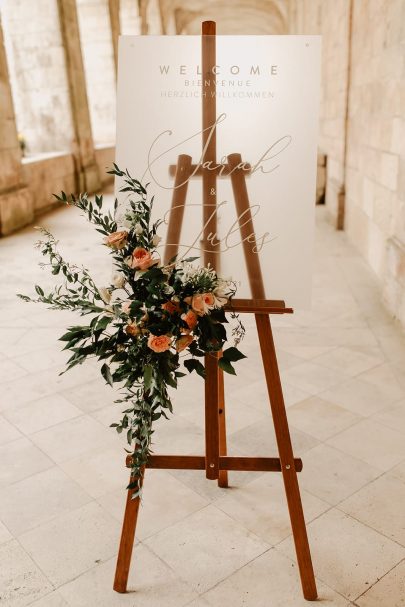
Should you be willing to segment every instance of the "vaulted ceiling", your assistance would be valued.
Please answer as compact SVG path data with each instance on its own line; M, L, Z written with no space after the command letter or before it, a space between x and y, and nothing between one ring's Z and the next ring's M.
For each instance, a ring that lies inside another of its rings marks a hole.
M202 20L215 20L217 24L217 34L283 34L288 33L289 10L289 0L160 0L160 5L163 22L167 24L172 24L178 34L199 34Z

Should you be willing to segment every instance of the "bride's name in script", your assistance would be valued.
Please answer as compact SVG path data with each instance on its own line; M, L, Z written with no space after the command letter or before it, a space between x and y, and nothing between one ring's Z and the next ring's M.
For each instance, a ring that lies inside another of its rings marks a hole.
M210 160L204 160L207 150L217 126L223 122L226 118L226 113L221 113L213 125L202 131L201 130L189 137L173 145L158 153L157 148L161 146L164 139L173 135L173 130L166 130L159 134L152 143L148 152L147 163L147 167L142 179L144 179L148 172L152 180L160 187L164 189L173 189L182 187L190 179L195 176L199 169L210 170L215 170L220 178L225 173L229 175L236 171L241 170L245 171L252 175L257 172L266 174L275 171L280 165L280 158L293 141L291 135L284 135L272 143L259 158L256 162L252 164L245 161L240 162L231 170L229 170L226 155L217 163ZM165 185L159 181L154 170L154 165L159 161L164 161L166 166L170 164L170 160L173 156L173 151L179 148L183 153L187 143L192 141L196 137L201 138L202 133L208 130L208 136L200 157L196 165L193 165L193 171L183 182L174 187L172 183Z
M214 171L220 177L226 172L227 177L235 171L242 170L247 172L251 175L258 172L264 174L273 173L280 165L280 160L284 151L290 146L293 138L289 135L282 136L270 145L255 163L241 162L231 169L225 156L218 163L211 160L204 160L209 145L217 126L226 119L226 113L219 115L215 123L211 126L177 143L158 152L158 146L161 150L163 138L172 136L174 131L168 130L164 131L157 136L150 147L148 153L148 164L142 179L144 181L148 173L155 184L163 189L172 190L184 186L200 169ZM240 215L226 232L225 236L221 238L215 233L209 233L203 244L213 247L205 250L211 252L224 252L246 242L252 245L252 252L259 253L265 245L271 242L274 238L267 232L259 236L253 231L244 238L241 237L241 228L245 226L252 226L252 219L260 212L260 205L254 204ZM193 166L192 173L185 177L184 181L176 186L171 183L166 186L156 177L155 166L158 161L163 162L166 168L173 156L173 152L177 147L183 152L187 143L196 137L200 138L204 131L208 132L207 139L197 164ZM185 257L192 249L200 249L200 244L207 229L213 218L217 216L219 210L228 203L224 201L219 204L215 205L211 216L192 242L188 245L180 244L181 247L186 247ZM172 209L166 213L165 222L167 222ZM204 205L186 204L187 208L193 206L201 207Z

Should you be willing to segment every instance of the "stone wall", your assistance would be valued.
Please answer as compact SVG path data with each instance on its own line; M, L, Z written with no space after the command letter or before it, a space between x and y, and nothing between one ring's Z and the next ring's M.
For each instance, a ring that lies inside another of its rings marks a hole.
M299 0L292 5L290 32L301 34L322 34L322 52L320 121L319 144L320 152L327 155L326 203L333 221L337 223L339 212L339 193L343 190L345 180L344 169L346 111L348 83L349 16L350 0Z
M323 37L323 86L320 131L320 147L327 156L327 185L326 204L335 222L338 214L337 192L344 190L344 226L349 238L361 252L380 280L384 299L390 311L405 325L405 2L401 0L384 1L380 0L302 0L295 2L293 31L300 33L321 33Z
M112 144L115 140L115 89L116 85L114 61L108 0L77 0L81 43L86 78L93 139L96 145L103 144Z

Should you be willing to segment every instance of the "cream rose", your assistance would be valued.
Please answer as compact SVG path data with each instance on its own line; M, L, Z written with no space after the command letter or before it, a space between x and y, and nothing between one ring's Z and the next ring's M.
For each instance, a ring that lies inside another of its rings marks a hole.
M100 288L99 289L99 293L104 303L109 304L111 300L111 293L107 288L103 287L102 287Z
M215 296L211 293L204 293L202 294L198 294L193 296L191 300L191 306L194 311L198 314L203 315L207 313L211 309L215 306Z
M124 286L126 282L126 279L124 275L118 272L117 272L113 274L112 282L114 286L118 289L122 289Z
M157 353L161 353L168 350L171 345L171 338L166 335L156 336L150 333L148 340L148 347L152 350Z
M121 249L125 247L127 243L128 231L116 231L107 236L104 241L107 246L111 248L116 250Z

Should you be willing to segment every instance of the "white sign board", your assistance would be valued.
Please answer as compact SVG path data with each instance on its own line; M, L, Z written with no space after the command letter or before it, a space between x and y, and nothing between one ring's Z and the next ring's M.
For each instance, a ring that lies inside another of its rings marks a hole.
M266 299L285 299L287 306L308 307L310 299L317 156L317 135L320 80L320 38L316 36L218 36L215 73L217 113L217 162L225 162L230 153L240 153L243 161L251 165L251 172L246 178L259 259L263 275ZM148 192L155 197L154 214L166 220L160 232L164 239L170 212L174 181L169 172L169 165L175 165L180 154L190 155L196 165L202 161L202 112L201 36L125 36L120 38L117 116L117 140L116 163L144 184L149 182ZM217 180L217 220L220 256L220 274L240 282L237 297L251 297L240 234L235 228L238 224L230 178L223 177ZM200 256L200 235L202 228L202 180L196 176L190 179L178 255ZM125 203L125 194L118 194L121 213Z

